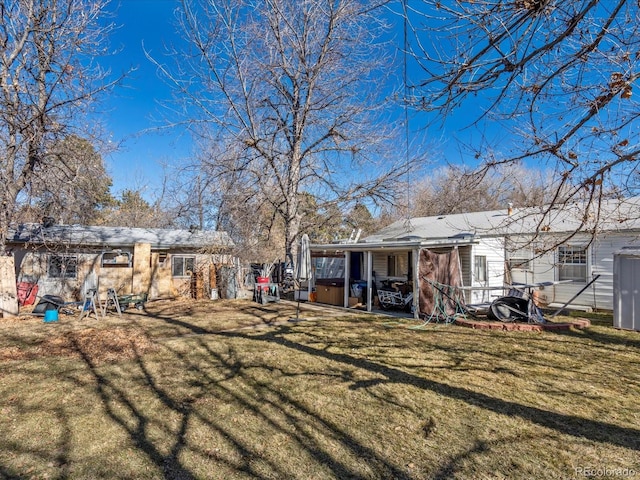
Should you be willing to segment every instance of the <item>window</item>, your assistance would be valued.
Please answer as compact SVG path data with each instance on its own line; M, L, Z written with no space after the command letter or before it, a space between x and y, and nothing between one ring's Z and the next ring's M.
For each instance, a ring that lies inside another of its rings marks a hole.
M582 282L586 282L587 278L587 248L580 246L562 246L558 248L558 280L572 280Z
M314 257L315 269L315 274L316 278L344 278L344 257Z
M102 267L131 267L130 254L127 252L112 251L114 252L104 252L102 255Z
M386 277L406 277L410 279L412 278L412 253L410 250L407 254L401 253L387 255L387 270Z
M516 257L508 259L508 266L509 270L519 269L522 270L530 270L530 260L527 258Z
M184 277L188 276L194 272L195 261L195 257L183 256L172 256L172 277Z
M53 254L49 256L48 270L47 272L49 278L77 278L77 257L74 255L59 255Z
M476 255L474 258L474 277L477 282L487 282L487 256L480 256Z
M387 258L387 276L392 277L393 277L397 275L397 263L396 258L398 258L394 255L388 255Z

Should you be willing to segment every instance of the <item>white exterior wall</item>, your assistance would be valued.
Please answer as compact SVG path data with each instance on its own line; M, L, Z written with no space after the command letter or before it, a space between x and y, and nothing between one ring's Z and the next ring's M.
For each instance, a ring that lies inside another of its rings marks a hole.
M470 287L502 287L504 284L505 262L504 238L483 238L480 242L472 247L472 260L469 269L469 274L471 278ZM473 304L490 302L501 292L498 290L472 290L468 301ZM476 256L485 256L487 264L487 280L483 282L474 277Z
M458 248L460 264L462 281L463 286L467 286L471 284L472 278L472 248L469 246L462 246ZM443 252L437 251L438 254ZM428 249L434 251L434 250Z
M541 303L562 305L570 300L596 275L600 275L599 279L572 301L571 305L608 310L613 310L613 255L624 247L631 246L640 246L640 239L638 235L631 233L613 232L606 234L602 234L594 240L588 248L587 267L587 282L577 282L565 283L543 288L539 291ZM512 275L512 281L526 283L553 282L559 280L558 273L556 268L557 254L555 249L550 252L533 259L528 270L515 270ZM586 235L577 235L569 241L566 245L588 245L591 236ZM535 246L529 249L516 250L511 256L521 258L533 258Z
M479 239L479 244L460 246L460 258L463 271L464 287L477 287L465 296L467 301L472 304L489 302L504 293L499 289L492 290L487 287L502 287L505 280L505 263L508 258L525 258L530 260L528 268L513 270L511 281L519 283L537 283L558 281L557 258L557 249L553 248L550 252L543 254L536 253L551 247L559 240L551 234L542 234L530 245L525 246L532 236L513 236L508 239L491 237ZM599 279L572 301L570 305L596 309L613 310L613 255L625 247L634 246L640 247L640 235L633 232L613 232L605 234L601 234L589 245L591 238L588 234L574 236L566 245L588 245L587 268L587 282L571 282L539 288L538 298L541 305L553 304L559 306L569 301L596 275L600 275ZM399 274L394 279L405 280L408 267L406 260L407 250L390 250L373 252L373 268L379 288L381 280L387 279L387 255L399 255ZM473 277L475 271L474 264L475 256L485 256L487 260L488 280L482 283ZM451 248L432 248L434 252L447 251Z
M591 292L590 297L593 301L593 308L613 310L613 261L614 253L618 252L625 247L632 246L640 246L640 240L637 235L624 234L620 233L611 233L613 234L604 235L596 239L592 248L591 263L591 272L594 276L600 274L598 280L594 283L595 287L595 295Z
M640 244L636 236L622 233L611 233L606 235L604 234L595 239L588 248L587 267L587 282L576 282L560 284L550 287L541 293L547 297L547 303L564 304L570 300L572 305L589 307L595 309L613 310L613 254L624 247ZM536 282L559 280L557 269L555 268L556 256L555 251L546 254L535 263ZM579 245L588 244L590 236L582 235L574 238L569 244ZM575 299L571 300L596 275L601 276Z
M376 252L373 253L373 270L376 274L376 280L378 283L378 287L380 287L380 282L387 279L402 280L407 280L408 265L407 258L408 252L407 250L401 251L396 251L388 250L390 251ZM392 255L398 257L398 271L396 276L389 276L387 270L387 256Z
M386 266L387 253L381 254L383 253L374 252L372 256L372 269L375 274L375 278L378 283L387 276L387 264ZM380 287L379 283L377 286Z
M553 250L538 257L533 258L531 263L530 276L524 283L534 283L553 282L557 280L556 263L556 251ZM572 283L565 285L557 285L542 287L538 288L538 300L541 305L548 305L557 302L556 297L558 292L557 288L562 287L566 288L570 284L569 291L573 291L572 296L577 291ZM563 288L559 290L562 295Z

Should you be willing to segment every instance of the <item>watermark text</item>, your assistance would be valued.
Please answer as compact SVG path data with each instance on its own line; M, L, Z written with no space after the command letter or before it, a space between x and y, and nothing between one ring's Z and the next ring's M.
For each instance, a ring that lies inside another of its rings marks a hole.
M581 466L575 468L575 475L589 478L612 477L630 478L638 476L638 472L632 468L612 467Z

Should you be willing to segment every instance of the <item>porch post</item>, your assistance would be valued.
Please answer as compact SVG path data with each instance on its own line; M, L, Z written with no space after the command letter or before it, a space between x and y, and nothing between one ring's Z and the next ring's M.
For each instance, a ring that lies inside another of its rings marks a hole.
M419 318L419 301L420 287L419 283L420 279L419 275L420 255L420 248L415 248L413 251L413 309L414 317L417 321Z
M344 284L343 307L348 308L348 304L350 293L349 285L350 271L350 252L347 250L345 250L344 255Z
M373 290L372 279L372 251L366 251L366 267L367 289L367 312L372 312L373 301L372 294Z

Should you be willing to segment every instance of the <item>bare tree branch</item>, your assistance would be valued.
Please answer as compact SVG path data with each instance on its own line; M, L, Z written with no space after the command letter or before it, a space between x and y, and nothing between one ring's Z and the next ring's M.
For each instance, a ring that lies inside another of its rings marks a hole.
M16 212L16 203L20 194L28 188L38 175L45 175L46 170L62 168L55 148L65 138L73 134L83 137L88 135L83 119L92 113L91 107L101 94L111 90L120 79L114 79L96 63L96 58L105 54L104 45L112 26L99 21L106 5L106 0L58 0L51 2L24 0L3 2L0 11L0 143L0 211L0 253L5 250L7 230Z
M407 19L414 37L410 45L412 57L422 69L423 74L412 90L414 105L445 122L463 106L481 105L468 124L485 129L500 129L511 134L511 142L505 134L500 139L502 144L481 152L479 170L519 162L533 162L557 173L550 208L569 203L582 204L585 214L604 197L622 197L636 194L638 185L637 167L639 158L640 132L634 127L640 114L637 101L632 98L633 86L639 77L640 47L640 6L636 0L582 0L571 2L556 0L487 0L479 2L442 2L423 0L407 12Z
M201 137L209 136L212 142L222 142L229 154L212 156L210 171L228 189L232 184L243 197L249 190L275 214L271 223L283 229L283 253L293 250L302 220L301 199L310 194L316 199L316 208L333 205L352 205L359 199L393 202L397 199L399 180L424 159L414 158L409 161L397 153L397 132L382 120L392 92L380 88L387 78L392 62L389 46L381 40L386 27L379 12L372 9L373 5L359 0L302 0L295 2L280 0L183 0L182 31L192 47L188 52L174 52L180 64L173 68L163 67L163 71L185 103L186 118Z

